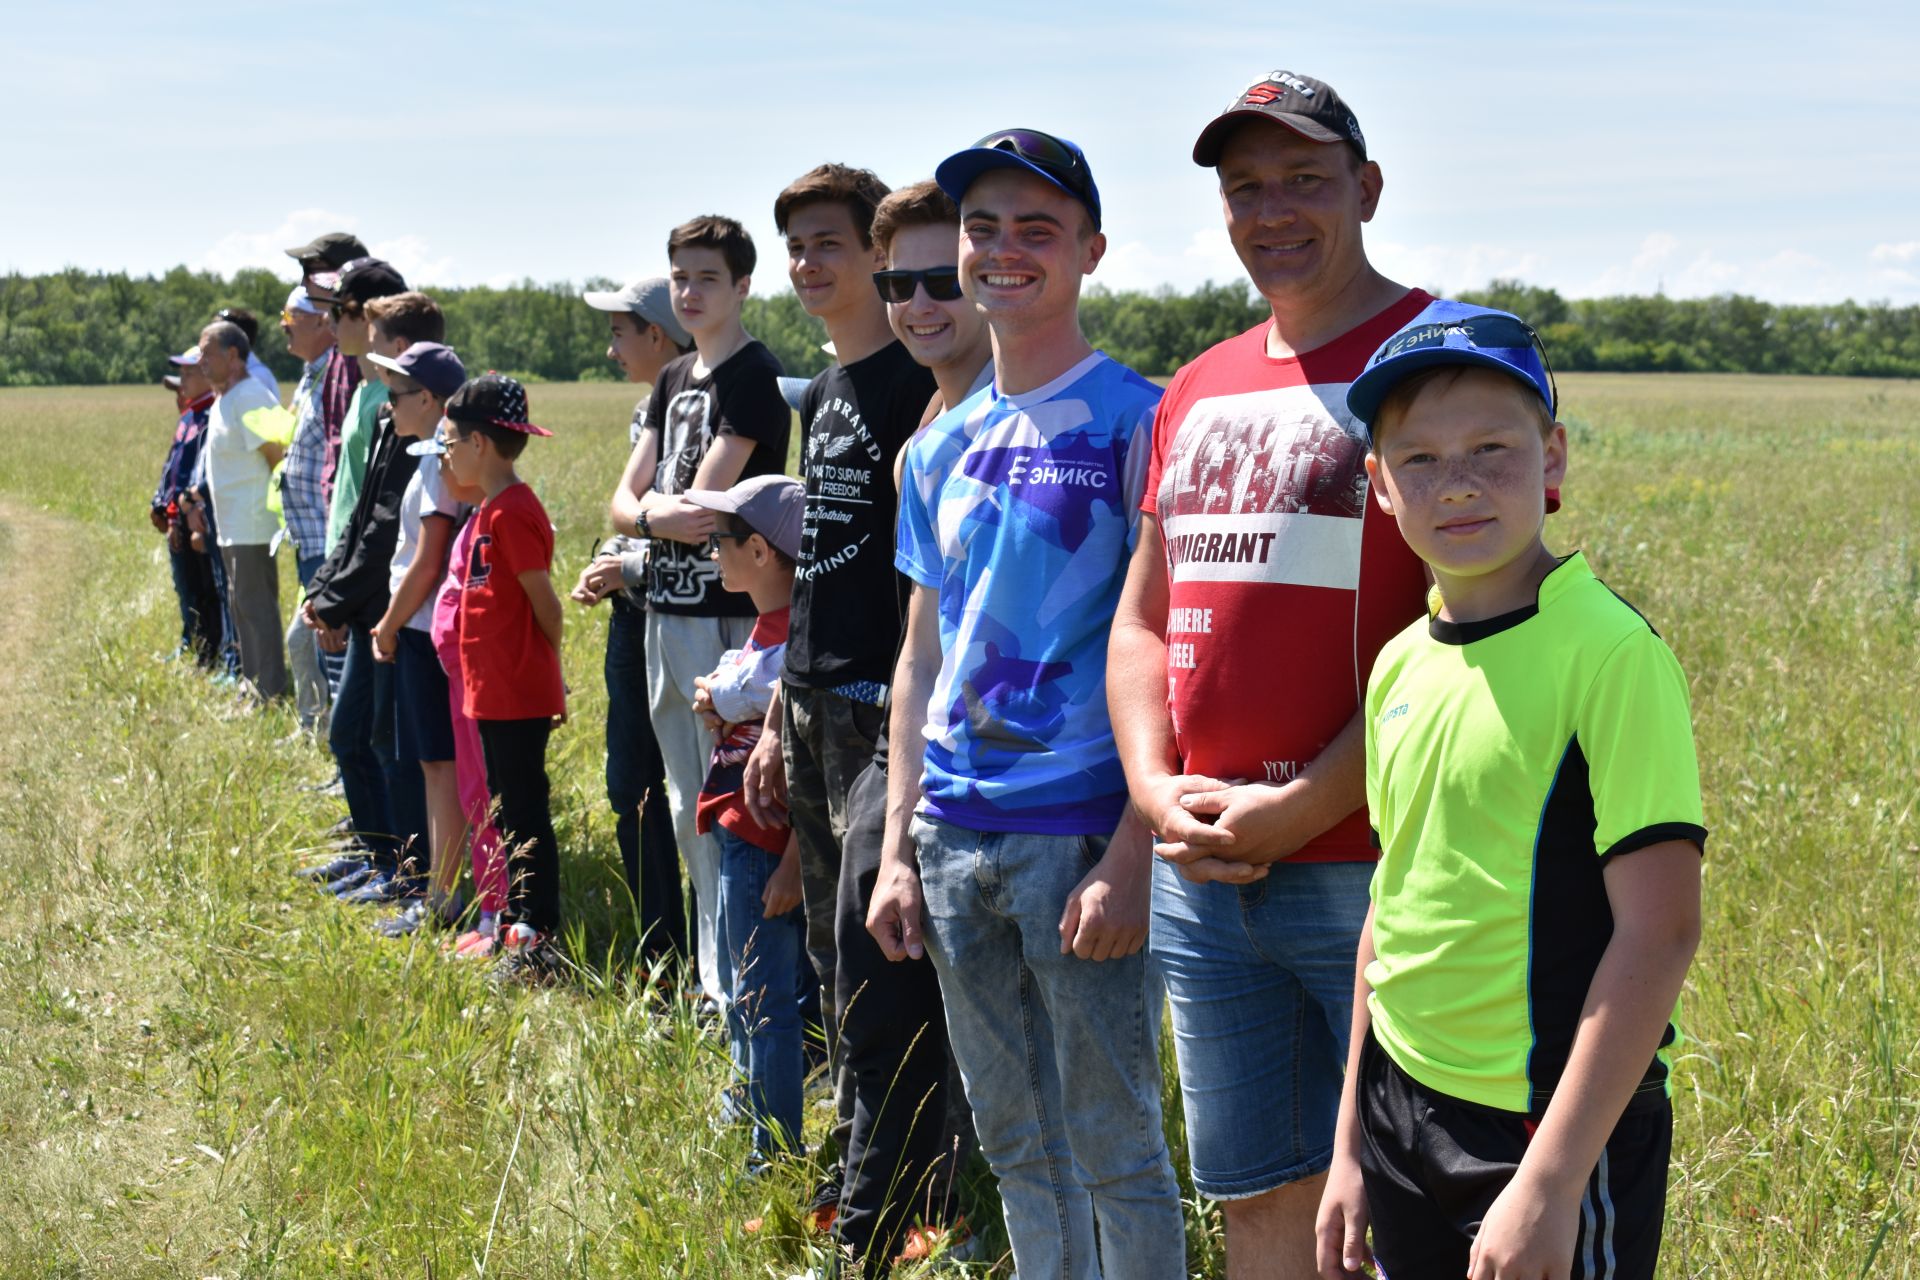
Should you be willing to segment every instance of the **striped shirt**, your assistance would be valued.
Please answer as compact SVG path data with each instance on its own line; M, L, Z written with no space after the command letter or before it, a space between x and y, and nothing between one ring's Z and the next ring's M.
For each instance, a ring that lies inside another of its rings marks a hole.
M281 481L283 513L289 536L302 556L308 557L324 554L328 505L324 482L327 447L327 434L322 404L325 375L335 351L331 349L305 365L291 404L298 422L288 451Z

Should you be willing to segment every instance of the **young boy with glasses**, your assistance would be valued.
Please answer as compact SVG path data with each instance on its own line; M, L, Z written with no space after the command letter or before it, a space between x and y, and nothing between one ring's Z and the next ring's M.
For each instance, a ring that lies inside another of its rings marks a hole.
M1348 392L1347 405L1370 438L1366 464L1374 497L1434 576L1429 613L1386 644L1374 666L1365 699L1367 805L1381 853L1359 946L1351 1040L1333 1159L1318 1220L1322 1274L1356 1274L1371 1261L1396 1280L1559 1276L1651 1278L1656 1273L1672 1133L1670 1057L1679 1037L1673 1011L1699 938L1703 813L1684 672L1649 623L1596 578L1580 553L1556 558L1543 543L1543 522L1567 468L1567 446L1551 375L1534 331L1506 312L1425 315L1383 344Z
M1150 836L1131 812L1107 714L1104 683L1107 633L1135 532L1159 388L1089 347L1078 324L1079 287L1104 254L1099 193L1079 148L1037 130L1003 130L942 161L935 178L960 207L960 283L993 330L994 386L952 409L908 446L895 562L914 582L901 658L894 677L887 842L867 925L890 959L929 954L939 975L949 1032L984 1152L995 1171L1018 1271L1068 1280L1157 1280L1185 1274L1185 1230L1159 1112L1158 1016L1145 963Z
M713 671L697 680L693 707L714 743L698 802L698 830L714 835L721 849L717 943L727 995L727 1024L730 1056L753 1131L753 1169L802 1150L802 1091L804 1070L800 988L817 983L805 956L800 859L793 830L784 823L767 824L746 809L741 796L742 775L779 679L789 625L805 495L799 483L783 475L767 475L741 482L725 492L688 491L687 500L716 514L708 550L727 588L749 595L759 614L743 646L727 652Z

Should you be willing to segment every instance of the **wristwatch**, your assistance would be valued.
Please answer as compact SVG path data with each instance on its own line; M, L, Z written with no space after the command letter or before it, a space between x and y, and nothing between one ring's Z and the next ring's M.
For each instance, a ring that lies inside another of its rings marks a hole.
M639 537L651 540L654 536L652 532L649 518L646 512L642 511L636 516L635 525L636 531Z

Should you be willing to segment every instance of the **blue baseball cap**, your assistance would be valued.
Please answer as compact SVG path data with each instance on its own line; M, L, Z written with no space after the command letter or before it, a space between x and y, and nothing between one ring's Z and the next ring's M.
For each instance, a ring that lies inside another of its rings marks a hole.
M942 190L958 204L969 187L984 173L998 169L1016 169L1035 174L1080 202L1087 209L1096 232L1102 225L1100 195L1083 152L1076 144L1037 130L1011 127L985 136L968 148L949 156L936 168L935 179Z
M1510 313L1488 310L1408 325L1388 339L1370 358L1364 372L1348 387L1347 408L1361 425L1370 428L1387 393L1404 378L1423 369L1450 364L1476 365L1511 375L1541 396L1551 413L1557 414L1557 393L1544 349L1534 328Z
M366 358L372 363L405 376L418 383L437 399L444 402L463 386L467 378L464 366L452 348L436 342L416 342L395 358L371 353Z

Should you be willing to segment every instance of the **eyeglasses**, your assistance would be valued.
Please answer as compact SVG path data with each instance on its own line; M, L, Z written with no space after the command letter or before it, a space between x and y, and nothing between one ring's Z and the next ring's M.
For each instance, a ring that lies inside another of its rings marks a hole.
M891 269L874 272L872 277L879 295L888 303L907 303L913 299L917 287L924 286L930 300L943 302L956 300L962 296L957 267L938 267L921 270Z
M423 392L427 390L424 386L417 385L411 388L403 389L393 387L389 383L389 402Z
M754 535L750 532L738 532L714 531L708 536L707 549L709 556L716 556L719 551L721 539L731 539L743 542Z
M1455 320L1422 325L1404 332L1389 341L1375 364L1408 351L1445 346L1449 337L1462 336L1477 349L1506 349L1531 348L1539 360L1548 385L1550 413L1558 414L1558 392L1550 360L1539 336L1531 326L1516 317L1498 314L1482 314Z

